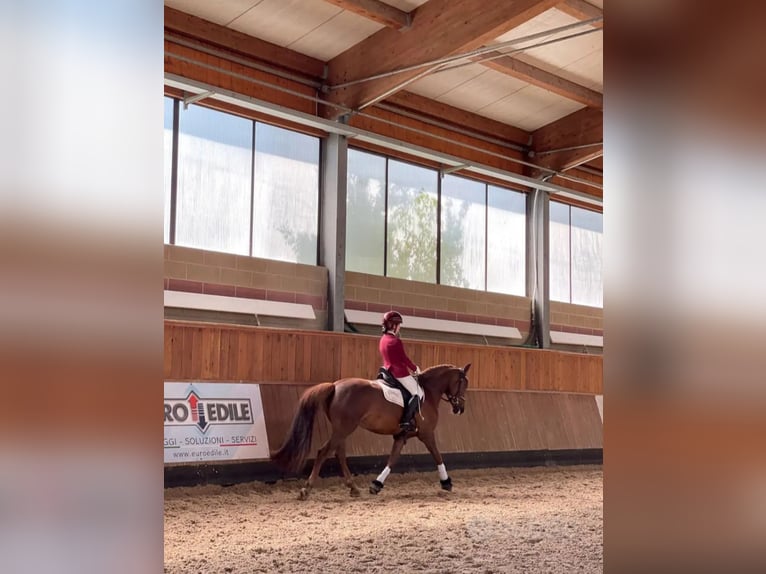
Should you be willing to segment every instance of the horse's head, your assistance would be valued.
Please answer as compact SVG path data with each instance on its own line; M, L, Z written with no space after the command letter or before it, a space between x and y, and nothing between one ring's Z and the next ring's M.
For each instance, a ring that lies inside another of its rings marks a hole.
M455 368L450 371L450 379L444 394L447 394L447 399L450 403L454 414L462 414L465 409L465 394L468 384L467 373L471 366L470 362L463 369Z

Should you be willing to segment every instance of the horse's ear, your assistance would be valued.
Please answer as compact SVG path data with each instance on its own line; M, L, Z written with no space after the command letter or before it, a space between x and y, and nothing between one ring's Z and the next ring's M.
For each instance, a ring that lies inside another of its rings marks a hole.
M464 374L467 374L471 366L471 363L468 363L463 369Z

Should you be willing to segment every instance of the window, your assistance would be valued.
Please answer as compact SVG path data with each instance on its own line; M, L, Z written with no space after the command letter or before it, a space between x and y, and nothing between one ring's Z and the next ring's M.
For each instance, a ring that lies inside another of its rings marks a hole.
M572 303L598 307L603 307L602 245L603 241L603 215L598 213L572 206L571 211L572 287Z
M371 153L348 149L346 270L433 283L437 282L447 285L524 296L526 292L526 194L449 174L440 177L438 171Z
M174 99L166 97L164 99L164 243L170 243L170 215L172 171L172 164L173 148L172 150L173 137Z
M571 302L570 271L570 233L569 206L561 203L550 201L549 206L549 279L550 299L556 301Z
M480 182L450 175L446 175L442 180L440 279L441 284L480 290L485 289L486 189L486 185Z
M387 275L392 277L434 283L436 278L437 192L438 188L437 171L394 160L389 160L388 181L387 246Z
M526 295L526 194L490 185L489 184L487 199L488 206L487 223L487 290L500 293L522 296Z
M179 108L179 124L176 244L247 255L249 251L253 125L253 121L198 106L190 106L186 110Z
M386 158L350 149L348 153L346 252L346 268L350 271L379 275L384 275L386 178Z
M603 215L592 211L555 202L550 202L550 298L553 300L597 307L603 307L602 251L603 245Z
M319 178L319 139L193 104L184 110L174 99L166 97L164 122L165 154L165 203L164 240L169 243L171 222L174 105L179 114L175 208L175 244L217 251L316 265L318 248Z
M317 256L319 161L319 139L266 124L258 123L256 129L255 148L255 192L253 206L253 256L316 265Z

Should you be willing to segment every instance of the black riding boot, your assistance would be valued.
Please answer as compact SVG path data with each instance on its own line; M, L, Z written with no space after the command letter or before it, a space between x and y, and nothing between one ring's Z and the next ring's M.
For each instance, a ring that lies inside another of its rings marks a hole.
M404 410L400 425L400 429L406 432L416 430L416 425L414 419L415 414L418 408L419 398L417 395L413 395Z

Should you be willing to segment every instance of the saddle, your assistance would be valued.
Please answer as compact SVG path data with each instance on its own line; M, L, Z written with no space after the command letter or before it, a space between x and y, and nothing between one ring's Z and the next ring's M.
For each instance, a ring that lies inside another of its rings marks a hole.
M403 400L405 405L409 404L412 394L394 377L391 374L385 367L381 367L378 372L377 376L377 380L381 381L388 386L401 391Z
M378 372L377 380L385 385L401 392L404 407L402 416L400 422L400 432L393 436L396 439L406 436L408 432L417 430L417 424L414 417L420 403L420 398L418 394L414 396L394 377L382 366Z

